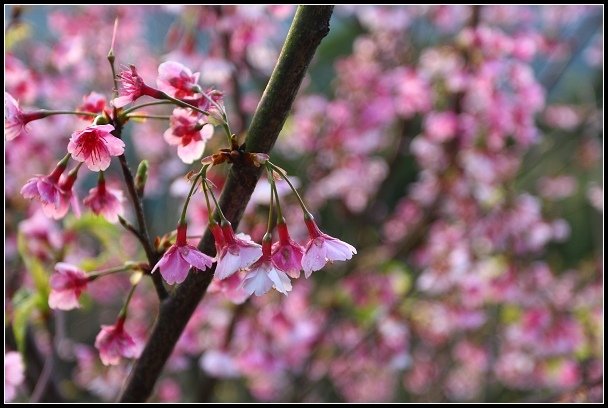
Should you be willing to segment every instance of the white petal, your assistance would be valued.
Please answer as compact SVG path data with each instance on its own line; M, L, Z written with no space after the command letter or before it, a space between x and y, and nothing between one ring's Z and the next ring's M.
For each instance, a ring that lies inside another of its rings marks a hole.
M352 258L353 253L356 253L356 250L350 245L342 241L335 239L325 239L324 245L326 248L326 256L328 260L333 261L344 261Z
M269 291L273 287L273 282L268 276L262 268L257 268L257 269L250 271L245 278L243 282L243 287L245 291L248 295L255 293L256 297L262 295Z
M224 279L228 277L238 271L241 267L241 259L239 255L235 255L226 250L225 253L220 257L216 267L215 276L218 279Z
M305 253L302 259L302 267L305 273L306 278L309 278L313 271L317 271L321 269L325 266L326 262L326 250L325 245L316 245L313 239L309 244Z
M287 295L288 292L292 290L291 282L288 276L283 272L273 267L267 273L269 278L274 284L274 288L281 293Z

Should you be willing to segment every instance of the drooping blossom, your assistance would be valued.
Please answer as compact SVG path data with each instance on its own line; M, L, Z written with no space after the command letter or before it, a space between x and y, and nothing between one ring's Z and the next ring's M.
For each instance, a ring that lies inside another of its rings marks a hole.
M7 141L13 140L19 136L27 136L28 133L27 128L27 124L31 121L45 117L45 113L41 111L25 113L20 107L18 101L13 98L9 93L5 92L5 119L4 123L5 127L5 136Z
M50 278L50 284L51 290L48 301L50 309L69 310L80 307L79 300L80 295L87 288L88 279L85 272L78 268L67 263L60 262L55 265L55 272Z
M46 176L38 175L28 180L21 190L22 196L27 199L35 199L41 202L43 213L48 217L59 219L66 215L70 205L71 200L76 214L80 213L79 212L78 204L73 193L73 185L76 179L76 173L62 177L61 176L66 167L65 163L60 163L51 174Z
M177 233L177 242L168 249L152 270L152 274L158 269L166 282L169 284L179 284L185 280L191 267L194 267L200 270L205 270L211 267L214 259L201 252L195 247L187 243L186 232L187 234L187 224L178 226Z
M339 261L343 261L351 259L353 254L357 253L356 249L351 245L338 239L332 237L320 231L313 218L307 218L305 222L309 232L310 239L306 245L304 255L302 259L302 267L305 273L306 278L309 278L313 271L317 271L323 268L327 262Z
M292 240L290 236L285 222L280 222L277 226L279 237L279 241L273 244L272 249L272 261L278 269L286 273L291 277L295 279L299 277L302 269L302 259L304 252L302 246Z
M224 279L220 279L214 278L208 288L208 293L221 293L230 301L235 304L241 304L250 297L243 287L243 281L245 274L244 270L233 274Z
M23 382L25 378L25 367L20 353L13 351L5 353L5 389L4 387L5 395L4 399L6 403L15 399L17 393L17 389Z
M273 259L271 250L272 246L271 239L263 241L262 250L262 256L251 266L244 279L243 286L246 292L250 295L254 293L257 296L263 295L273 287L278 291L286 295L292 288L290 280L286 273L279 269Z
M202 88L198 85L198 81L200 74L198 72L193 74L191 70L178 62L168 61L159 65L158 70L157 85L159 89L176 98L181 99L191 97L196 93L200 93Z
M124 153L125 146L124 142L111 134L114 129L113 125L108 124L104 125L91 125L84 129L73 133L68 144L68 152L72 154L72 158L80 162L84 162L91 171L101 171L105 170L109 167L112 156L118 156Z
M79 111L99 114L103 112L106 106L106 101L105 96L99 93L95 92L91 92L91 93L83 97L83 102L78 108ZM90 118L83 117L88 120Z
M84 205L90 208L95 214L103 216L107 220L112 223L118 222L118 216L123 214L123 208L122 203L124 199L123 191L106 186L105 179L100 179L97 187L90 189L89 194L83 201Z
M206 143L213 135L213 125L199 122L199 115L186 109L178 108L174 110L170 120L170 128L164 132L164 139L171 145L177 145L177 153L179 158L185 163L190 164L201 157L205 149Z
M117 75L120 82L119 97L113 99L112 104L117 108L121 108L130 103L143 96L149 96L158 99L164 99L165 95L160 91L145 84L143 80L137 72L136 67L130 64L130 68L122 71Z
M226 224L221 226L224 239L223 246L216 256L218 264L216 268L215 277L219 279L224 279L235 273L240 269L244 269L250 266L262 256L262 247L258 244L250 240L248 236L239 234L241 237L235 235L230 223L226 222Z
M117 365L120 361L121 357L130 358L136 358L138 353L138 348L136 343L130 335L124 330L125 317L121 316L114 326L102 325L102 329L96 338L95 346L99 351L101 361L105 365Z

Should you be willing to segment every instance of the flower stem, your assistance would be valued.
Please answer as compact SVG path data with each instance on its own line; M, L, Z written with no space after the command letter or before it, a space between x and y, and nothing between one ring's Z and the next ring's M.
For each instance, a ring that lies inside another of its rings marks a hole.
M162 92L163 96L163 98L181 107L188 108L192 109L205 115L209 115L209 112L208 112L188 103L176 98L172 97L166 93Z
M207 191L207 186L206 179L203 179L202 185L206 203L208 213L208 217L209 223L210 226L216 224L216 222L213 218L213 213L211 209L210 203Z
M280 205L278 192L274 179L273 180L271 176L272 181L271 186L272 191L275 196L276 201L277 215L277 223L284 223L285 221L283 216L282 213L281 205Z
M266 235L264 236L264 240L269 239L271 239L273 222L273 212L274 196L273 191L272 176L270 172L268 172L269 181L271 184L271 191L269 208L268 221Z
M219 215L222 222L228 222L221 209L218 202L212 189L207 182L205 177L204 182L207 186L214 202Z
M42 109L41 114L45 117L56 115L69 114L73 115L86 116L95 117L99 114L96 113L79 111L63 110L43 110Z
M156 101L145 103L131 107L122 111L122 115L126 116L129 113L135 111L144 107L158 105L173 105L173 102L162 100L160 101Z
M126 117L130 119L152 119L169 120L171 116L169 115L127 115Z
M312 217L311 213L308 210L301 197L287 176L280 168L269 161L267 161L267 164L275 171L287 182L291 189L295 194L303 211L306 217L307 216Z
M87 275L89 281L92 281L100 277L108 275L119 272L126 271L132 269L135 264L128 265L126 264L120 266L114 267L92 272Z
M139 282L138 282L134 284L133 284L123 305L119 313L118 318L123 320L126 319L128 306L130 302L134 292Z
M200 171L196 175L193 180L191 188L186 198L181 214L178 224L180 226L185 224L185 218L187 210L191 197L193 194L197 184L199 178L205 174L206 174L206 172L207 166L203 166Z

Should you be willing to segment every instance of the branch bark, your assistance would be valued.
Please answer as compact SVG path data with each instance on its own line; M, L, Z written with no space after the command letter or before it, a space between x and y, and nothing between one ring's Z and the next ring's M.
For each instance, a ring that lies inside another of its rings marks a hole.
M329 33L329 22L334 6L299 6L296 13L279 58L249 127L245 151L267 153L271 150L286 119L309 64L320 42ZM214 268L210 271L190 273L186 281L175 290L173 295L162 303L159 314L147 344L133 369L126 386L120 398L121 402L143 402L151 395L154 385L191 315L204 295L213 276ZM232 167L220 199L220 205L225 215L236 229L262 170L245 163L236 162ZM215 249L212 235L207 231L199 245L200 249L209 254L214 253Z

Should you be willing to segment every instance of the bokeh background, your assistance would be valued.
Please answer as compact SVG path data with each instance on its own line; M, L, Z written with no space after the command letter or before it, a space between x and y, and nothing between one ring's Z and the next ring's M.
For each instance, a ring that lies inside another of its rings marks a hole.
M157 385L152 401L170 402L298 401L407 402L473 401L480 402L602 401L603 395L603 6L336 6L330 32L322 42L271 157L292 176L324 231L354 245L359 252L350 262L330 264L307 280L302 275L287 298L275 291L239 303L216 288L205 297L184 332ZM92 90L111 98L112 80L107 58L115 18L119 19L115 51L117 64L134 64L146 82L154 83L160 62L175 60L201 73L200 83L223 91L231 125L242 141L296 10L291 6L9 6L5 8L5 88L26 108L68 109L79 105ZM33 174L47 174L64 154L70 134L85 123L78 118L59 116L31 123L31 137L5 142L5 352L25 351L25 378L19 382L5 372L5 389L15 401L113 401L117 396L133 362L104 367L93 344L101 324L112 324L129 288L129 276L113 275L93 282L76 312L50 311L46 303L49 276L58 260L93 270L144 258L136 241L119 227L85 211L79 219L72 214L57 222L43 217L37 204L22 199L19 190ZM186 166L161 136L169 124L151 120L126 126L127 157L134 169L142 158L151 163L144 204L152 235L161 236L173 230L188 187L184 174L198 165ZM159 306L152 284L146 280L135 293L126 327L143 347ZM261 180L239 228L259 242L265 230L269 199L267 182ZM283 207L292 235L303 243L307 234L295 196L280 182ZM207 215L202 195L195 195L189 213L191 235L203 234ZM81 198L97 183L95 173L81 174L76 186ZM124 189L116 162L106 174L111 184ZM224 146L220 128L207 146L206 155ZM220 189L226 169L217 168L210 176ZM157 106L148 112L171 113ZM52 360L52 376L43 373Z

